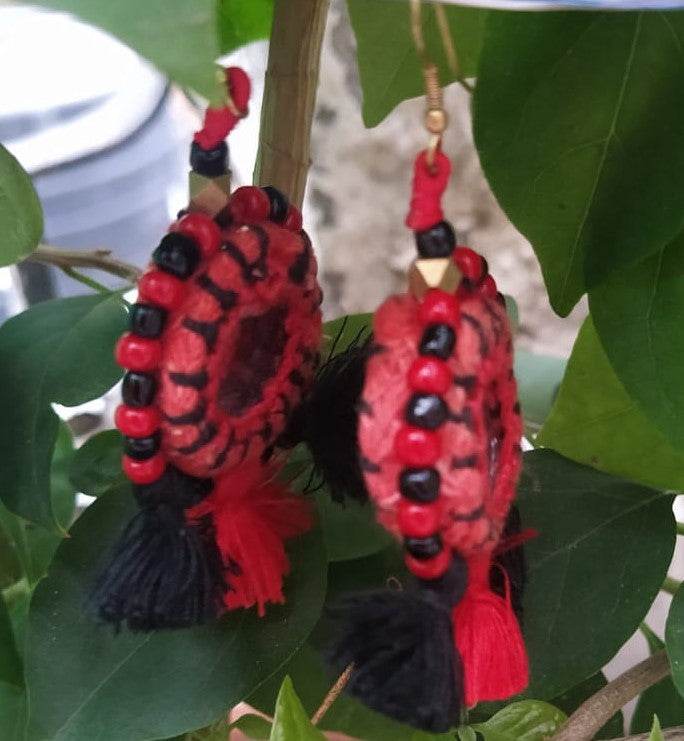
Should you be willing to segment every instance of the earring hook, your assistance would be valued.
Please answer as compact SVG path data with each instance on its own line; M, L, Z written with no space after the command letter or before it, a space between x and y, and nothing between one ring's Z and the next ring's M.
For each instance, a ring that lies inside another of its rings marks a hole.
M448 124L448 117L444 109L442 91L439 79L437 66L431 61L428 55L423 34L422 19L422 0L411 0L410 6L411 14L411 29L414 42L417 51L422 60L422 64L426 98L426 110L424 120L424 124L430 135L428 146L426 150L426 161L429 169L433 170L435 165L435 156L441 145L442 135ZM448 21L441 6L433 5L440 33L449 64L457 70L458 66L448 27Z

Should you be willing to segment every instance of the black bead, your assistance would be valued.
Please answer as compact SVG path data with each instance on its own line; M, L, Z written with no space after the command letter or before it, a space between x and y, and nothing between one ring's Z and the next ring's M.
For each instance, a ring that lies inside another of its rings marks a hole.
M152 257L154 262L160 269L181 279L189 277L198 265L200 258L200 252L194 240L189 237L177 232L171 232L163 237L159 245L153 253Z
M413 537L404 537L404 544L407 551L413 556L418 559L428 559L437 555L442 549L443 545L441 537L437 532L430 536L421 538Z
M421 339L419 350L420 354L434 356L444 360L448 359L454 350L456 339L455 333L452 327L446 324L437 323L428 325L425 330Z
M405 411L406 421L413 425L424 428L431 429L435 429L442 425L446 420L448 416L448 408L445 402L438 394L415 394L410 398Z
M422 258L441 258L450 256L455 246L456 242L455 234L453 228L449 222L445 221L441 221L428 229L415 232L415 238L417 250Z
M122 387L122 399L125 404L132 407L141 407L148 406L153 402L157 386L154 376L139 372L129 371L124 375Z
M272 186L267 186L263 188L270 201L270 208L269 219L276 223L282 223L286 219L289 208L289 202L282 192Z
M160 442L160 433L158 431L152 436L140 438L130 437L124 437L124 453L131 458L137 460L146 460L150 458L159 450Z
M404 470L400 473L399 480L399 488L402 495L408 499L419 502L431 502L436 500L439 494L440 480L440 474L435 468L409 468Z
M207 150L202 148L198 143L193 141L191 146L190 157L190 165L193 171L200 175L207 177L215 177L223 175L228 172L228 147L227 142L223 141L215 147Z
M164 328L166 316L165 310L158 307L146 304L135 304L131 307L130 322L130 328L133 333L142 337L155 338L160 336Z

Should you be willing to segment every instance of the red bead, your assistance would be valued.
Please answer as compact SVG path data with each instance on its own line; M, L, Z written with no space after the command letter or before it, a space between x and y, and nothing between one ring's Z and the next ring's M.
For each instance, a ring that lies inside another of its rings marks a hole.
M212 219L204 214L200 213L191 213L183 216L171 227L170 231L176 231L195 240L203 257L208 258L215 254L219 249L222 241L220 229Z
M399 502L397 514L397 524L402 534L409 537L422 538L432 535L439 529L440 519L440 506L438 502L424 503L414 502L408 499L403 499Z
M285 219L282 223L283 227L293 232L298 233L301 231L303 224L303 220L301 212L294 206L290 205Z
M143 372L154 370L160 365L162 353L161 344L158 339L144 338L129 332L123 335L117 343L115 350L115 358L118 365L125 369L134 371Z
M419 316L421 321L426 324L440 323L444 323L452 325L457 325L460 317L460 306L457 298L453 295L439 289L430 289L425 295L419 306Z
M450 387L452 380L451 374L446 363L442 360L435 357L426 356L415 359L409 369L408 380L411 390L428 393L444 394Z
M123 404L117 407L114 418L115 424L122 434L131 437L149 437L158 429L160 421L159 413L155 407L134 408Z
M122 467L124 472L129 479L135 483L140 484L149 484L161 478L166 466L166 462L164 458L161 454L157 454L146 460L136 460L124 455L122 458Z
M485 273L483 259L478 253L471 249L466 247L456 247L454 254L454 259L458 267L464 278L474 283L478 283L483 277Z
M252 223L267 220L270 212L270 202L268 196L261 188L250 186L244 186L237 189L231 196L228 208L230 214L234 222L238 224Z
M420 579L427 580L432 580L441 577L448 569L451 559L451 554L449 549L445 548L434 557L429 559L419 559L407 553L404 557L405 563L409 571L415 576Z
M397 432L394 443L394 450L401 462L409 466L423 467L433 465L439 457L441 450L441 443L439 435L435 431L409 426L404 426Z
M165 272L155 269L150 269L140 277L138 285L139 301L143 303L151 303L168 310L178 309L184 299L185 289L183 281Z
M476 292L488 298L496 298L498 293L498 289L495 281L491 275L487 275L479 286Z

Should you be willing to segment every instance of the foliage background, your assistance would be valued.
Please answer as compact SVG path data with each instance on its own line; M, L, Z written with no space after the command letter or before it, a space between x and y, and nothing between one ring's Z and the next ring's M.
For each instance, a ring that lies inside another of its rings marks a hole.
M530 577L525 628L533 673L526 700L490 717L497 708L476 708L470 722L488 740L543 737L603 682L600 669L639 626L665 580L677 533L671 504L684 476L681 369L684 356L681 237L684 209L682 126L678 106L684 84L684 14L520 14L450 9L450 20L464 73L477 79L472 102L474 138L489 185L514 226L533 243L554 309L563 316L587 293L592 316L583 325L551 410L562 366L523 352L517 357L526 422L546 449L528 452L518 495L524 521L541 533L529 546ZM224 713L242 698L277 718L273 727L260 730L273 738L320 738L307 721L331 682L319 656L327 635L322 606L346 589L383 583L389 575L403 576L399 556L365 509L336 507L319 495L320 528L295 546L287 606L260 622L251 613L232 614L216 625L190 631L144 636L114 635L92 622L82 605L99 558L131 512L132 502L113 461L118 457L118 433L104 432L75 452L69 432L52 410L51 403L74 405L100 395L118 379L110 348L126 324L125 303L117 293L65 299L34 307L0 327L0 486L0 579L0 716L12 739L145 739L225 737ZM42 5L72 11L120 36L180 84L210 95L213 57L268 31L270 3L247 0L94 3L83 0L60 0ZM403 4L369 0L349 0L348 7L356 34L364 121L377 125L401 100L421 93L421 79ZM9 153L0 149L0 264L10 264L32 252L42 232L40 209L29 182ZM684 591L676 593L664 638L674 675L642 695L631 730L649 730L653 711L668 725L684 723ZM428 739L340 697L321 725L366 739ZM98 499L71 527L76 489ZM623 732L619 716L601 734L607 738ZM439 59L433 26L427 25L428 41ZM443 80L451 77L441 58Z

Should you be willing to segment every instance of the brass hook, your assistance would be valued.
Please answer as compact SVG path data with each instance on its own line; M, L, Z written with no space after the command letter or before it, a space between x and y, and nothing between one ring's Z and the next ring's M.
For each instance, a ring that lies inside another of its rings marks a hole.
M443 107L443 96L436 65L431 61L427 53L422 27L422 13L421 0L411 0L411 29L415 47L422 61L426 98L426 110L424 120L424 124L430 135L428 146L426 152L426 161L429 168L434 169L436 153L441 145L442 135L448 124L448 117ZM450 65L457 62L449 32L447 19L441 6L433 5L439 28Z

